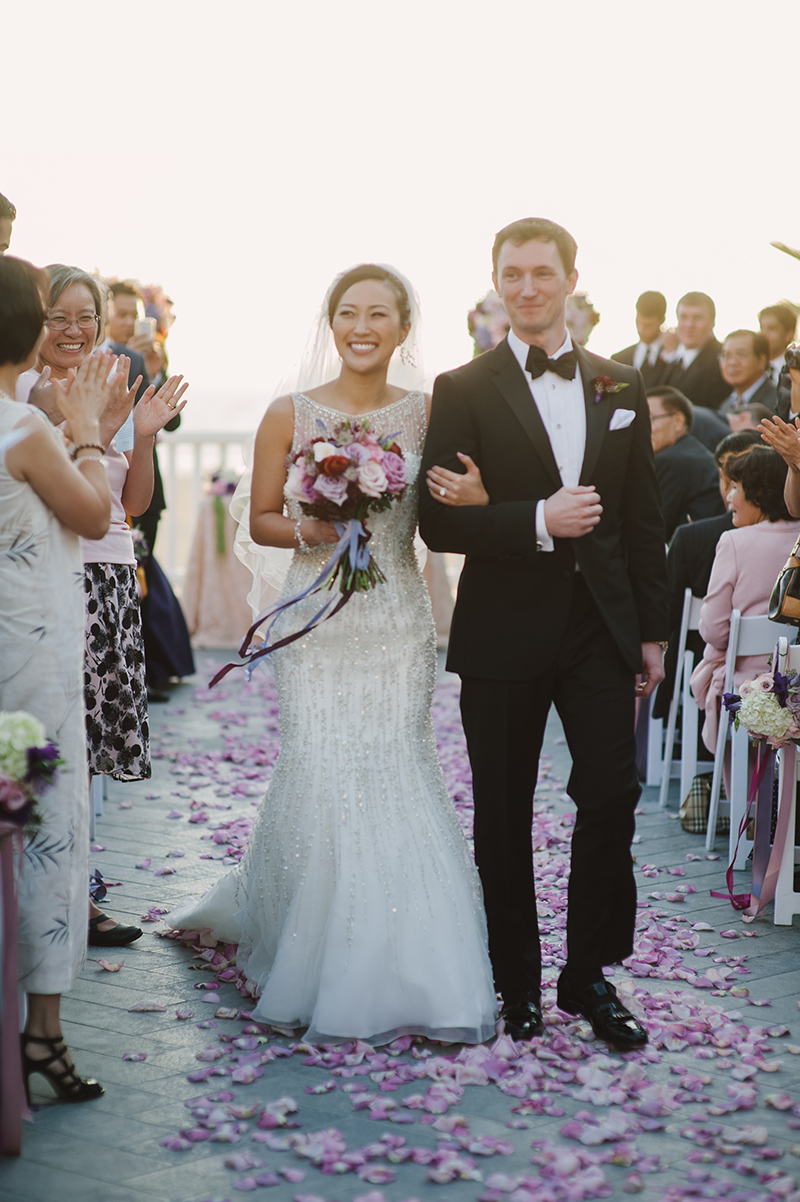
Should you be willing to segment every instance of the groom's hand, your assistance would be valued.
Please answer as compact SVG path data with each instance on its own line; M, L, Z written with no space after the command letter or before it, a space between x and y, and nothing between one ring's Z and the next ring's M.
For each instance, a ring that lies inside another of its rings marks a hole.
M577 486L575 487L562 487L545 501L544 514L548 533L553 537L566 538L578 538L586 534L599 523L603 511L599 494L593 486Z
M664 651L660 643L647 642L642 644L642 672L637 676L636 685L636 697L647 698L652 694L664 678L665 674L663 664Z

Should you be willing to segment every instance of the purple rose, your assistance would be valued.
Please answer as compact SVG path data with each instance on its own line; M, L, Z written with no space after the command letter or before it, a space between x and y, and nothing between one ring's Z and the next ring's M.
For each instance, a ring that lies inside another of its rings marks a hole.
M348 480L342 476L332 476L319 475L314 482L314 487L316 494L315 499L321 496L337 505L342 505L347 497Z
M381 465L385 474L389 491L393 493L401 492L407 483L407 469L404 459L392 451L386 451Z
M347 453L351 460L360 465L366 462L371 457L368 448L362 444L354 442L349 445L347 449Z

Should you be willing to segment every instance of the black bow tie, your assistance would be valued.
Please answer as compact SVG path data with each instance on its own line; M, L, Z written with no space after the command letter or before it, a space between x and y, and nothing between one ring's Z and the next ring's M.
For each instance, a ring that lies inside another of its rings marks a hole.
M538 378L546 371L552 371L566 379L574 379L577 365L577 356L575 351L571 350L556 359L548 358L545 351L541 347L532 345L529 350L526 362L526 369L534 379Z

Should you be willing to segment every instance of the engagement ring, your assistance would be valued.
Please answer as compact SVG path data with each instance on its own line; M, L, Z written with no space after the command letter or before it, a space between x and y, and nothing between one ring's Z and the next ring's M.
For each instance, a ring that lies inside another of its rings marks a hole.
M445 487L440 487L439 492L441 497L443 497L446 495L446 491L447 491Z

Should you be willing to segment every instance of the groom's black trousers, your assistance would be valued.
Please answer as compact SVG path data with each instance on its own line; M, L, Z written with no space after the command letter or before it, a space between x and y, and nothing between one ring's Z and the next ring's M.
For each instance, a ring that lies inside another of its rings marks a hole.
M568 630L551 665L532 679L512 681L462 677L461 710L473 774L475 856L483 886L488 924L490 954L497 989L507 1000L520 993L541 989L541 948L536 906L531 837L533 795L548 712L554 703L562 722L573 763L567 791L578 809L572 842L567 921L567 970L582 983L602 976L601 968L631 955L636 913L636 891L630 847L634 833L634 812L640 793L635 757L634 722L635 677L623 660L580 573L576 573Z

